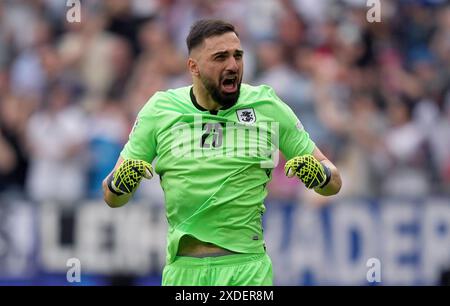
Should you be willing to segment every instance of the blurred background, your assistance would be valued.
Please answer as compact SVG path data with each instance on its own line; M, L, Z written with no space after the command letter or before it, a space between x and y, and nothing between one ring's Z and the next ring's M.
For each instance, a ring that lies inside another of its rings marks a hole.
M363 0L81 0L81 22L68 22L67 15L71 8L66 0L0 0L0 285L107 285L114 284L159 285L165 258L166 222L163 197L158 180L145 182L133 202L118 210L109 209L102 201L101 182L114 165L139 110L156 91L191 84L186 68L187 53L185 39L192 23L201 17L219 17L235 23L245 52L245 82L255 85L268 83L296 113L314 141L339 168L343 179L343 187L339 195L330 199L319 197L303 188L297 181L285 179L280 163L273 173L264 221L266 242L274 265L275 285L428 285L449 284L450 256L450 5L444 0L381 1L381 22L368 23L366 16L371 7ZM81 283L69 283L66 278L70 257L81 261ZM370 257L380 260L381 283L367 281Z

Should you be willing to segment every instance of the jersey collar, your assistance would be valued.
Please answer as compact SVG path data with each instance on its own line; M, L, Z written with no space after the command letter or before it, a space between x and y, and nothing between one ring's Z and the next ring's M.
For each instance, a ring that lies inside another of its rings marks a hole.
M193 91L193 86L191 86L190 91L190 97L191 101L196 108L201 111L208 111L208 110L204 108L200 105L198 103Z
M191 101L196 108L201 111L208 111L208 110L203 107L200 105L198 103L193 91L193 86L191 86L190 91L190 97ZM235 102L235 104L225 107L224 107L217 111L218 110L213 110L209 111L209 112L213 114L217 114L218 111L227 110L237 104Z

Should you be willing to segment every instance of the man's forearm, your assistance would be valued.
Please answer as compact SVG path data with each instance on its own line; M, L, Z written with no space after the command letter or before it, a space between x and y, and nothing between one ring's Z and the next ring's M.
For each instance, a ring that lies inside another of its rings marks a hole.
M325 166L329 168L331 172L331 178L327 185L322 188L315 188L314 190L319 194L325 196L329 196L337 194L341 188L342 184L341 178L339 173L337 169L330 161L326 160L322 161L322 162Z

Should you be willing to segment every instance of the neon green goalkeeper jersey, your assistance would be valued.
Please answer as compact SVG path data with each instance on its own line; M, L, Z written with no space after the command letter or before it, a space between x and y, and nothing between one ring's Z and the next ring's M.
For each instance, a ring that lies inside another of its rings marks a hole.
M156 158L155 172L160 175L161 185L164 191L168 224L167 264L171 263L176 255L180 238L184 235L191 235L202 241L213 243L223 248L242 253L261 253L265 252L262 224L262 216L265 210L264 201L267 194L266 185L271 177L271 171L278 162L278 148L287 159L297 156L312 153L315 146L292 110L278 98L272 88L264 85L255 87L242 83L238 102L231 107L217 111L209 111L204 109L197 103L191 86L155 93L139 113L128 141L120 155L125 159L139 159L151 162Z

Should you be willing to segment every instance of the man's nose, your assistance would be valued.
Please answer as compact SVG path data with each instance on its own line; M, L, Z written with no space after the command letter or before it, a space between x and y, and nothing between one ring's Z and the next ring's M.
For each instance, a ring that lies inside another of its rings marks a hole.
M231 72L236 73L238 71L239 67L237 62L235 58L231 56L227 62L226 69L227 70Z

